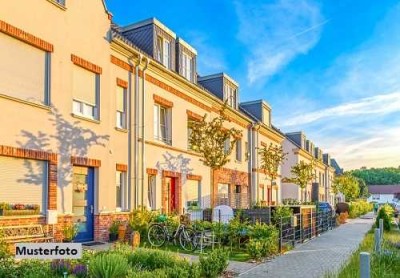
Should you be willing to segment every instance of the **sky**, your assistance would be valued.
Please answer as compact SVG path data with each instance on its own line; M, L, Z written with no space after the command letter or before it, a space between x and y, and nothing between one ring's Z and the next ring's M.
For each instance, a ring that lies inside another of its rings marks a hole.
M304 0L254 0L250 1L206 0L165 1L123 0L106 0L108 9L114 14L113 21L122 26L152 17L157 18L196 49L198 53L198 74L203 75L225 72L240 83L240 101L264 99L272 106L272 123L283 132L301 131L322 150L331 154L346 171L363 167L399 167L400 160L400 2L393 0L326 0L322 1Z

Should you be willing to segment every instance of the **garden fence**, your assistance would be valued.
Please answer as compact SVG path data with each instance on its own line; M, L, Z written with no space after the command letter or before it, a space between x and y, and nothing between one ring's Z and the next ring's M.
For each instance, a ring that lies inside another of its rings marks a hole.
M259 223L272 224L278 228L279 232L279 249L281 253L288 245L294 246L294 245L311 239L319 235L336 227L336 216L334 213L321 211L317 212L312 211L293 214L293 216L280 218L272 220L270 208L264 208L262 209L248 209L240 210L234 209L232 214L226 213L225 211L216 209L213 210L209 209L190 211L185 212L188 214L191 221L201 220L202 221L216 222L226 224L236 215L240 213L241 219L251 224Z

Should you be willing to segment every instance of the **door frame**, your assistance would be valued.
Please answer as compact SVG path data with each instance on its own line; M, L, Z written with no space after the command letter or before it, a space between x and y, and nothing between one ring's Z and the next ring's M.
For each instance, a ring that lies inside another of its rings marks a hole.
M161 194L162 198L162 212L165 213L172 213L172 211L170 211L170 205L168 204L169 198L169 193L170 193L167 187L167 178L169 178L174 179L175 189L175 212L180 213L182 213L182 195L181 174L176 172L167 171L163 171L162 174L162 190Z

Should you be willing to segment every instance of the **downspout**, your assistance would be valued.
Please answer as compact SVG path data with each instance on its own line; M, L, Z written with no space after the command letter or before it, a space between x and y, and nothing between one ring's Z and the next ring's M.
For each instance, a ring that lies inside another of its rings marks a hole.
M255 131L256 141L256 155L255 153L256 160L256 176L257 186L259 183L259 154L258 150L259 142L259 130L261 126L259 125L258 125ZM258 190L256 191L257 195L256 196L257 200L259 200L259 192ZM264 189L265 191L265 186ZM267 191L268 193L268 190Z
M141 125L142 131L141 152L142 156L141 175L141 205L143 208L144 200L144 190L145 170L145 154L146 156L145 149L145 113L146 109L145 92L146 94L145 85L145 72L147 69L149 61L147 58L143 57L141 58L145 61L145 65L142 71L142 127Z
M139 208L138 207L138 199L139 175L138 171L139 163L138 145L139 133L139 66L142 59L142 54L139 54L138 61L136 65L135 66L135 126L134 147L135 160L134 175L134 181L135 185L134 187L135 209Z
M253 161L254 157L253 152L253 129L255 126L254 122L253 124L252 122L251 125L249 127L249 150L246 150L247 153L248 151L249 158L248 156L249 161L249 165L250 181L250 189L251 187L250 196L250 206L255 201L254 198L254 193L253 193L257 188L255 184L254 178L253 175Z
M127 106L128 115L127 119L128 135L128 167L127 174L128 184L127 193L128 199L123 200L125 208L128 207L130 210L132 207L133 194L132 179L132 98L132 89L135 93L137 88L132 88L132 74L129 70L128 83ZM128 62L132 67L133 63L132 60L137 55L133 55L128 58ZM135 146L136 140L133 140L133 148L136 155L136 150ZM136 69L138 65L135 65ZM136 81L134 85L136 86ZM136 169L136 167L133 168Z

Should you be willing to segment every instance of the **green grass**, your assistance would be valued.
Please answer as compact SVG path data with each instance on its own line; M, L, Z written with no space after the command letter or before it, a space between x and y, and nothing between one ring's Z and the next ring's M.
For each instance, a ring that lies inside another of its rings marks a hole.
M371 255L371 278L400 277L400 250L389 243L400 243L400 230L393 230L389 232L384 232L384 240L382 250L384 250L380 255L376 254L373 254L374 242L374 227L366 235L357 250L353 253L348 262L339 272L338 274L328 274L324 277L351 278L360 276L360 252L369 252Z
M171 252L176 253L188 254L193 255L197 255L197 256L201 254L199 249L197 249L193 252L188 251L184 250L178 246L171 243L167 243L163 246L158 248L151 247L151 245L147 242L142 242L140 246L146 248L153 249L157 249ZM236 249L232 249L232 252L230 252L229 260L243 262L249 261L251 259L249 255L245 252L245 250ZM209 246L203 250L204 255L205 254L206 254L212 250ZM227 250L230 251L230 247L223 247Z

